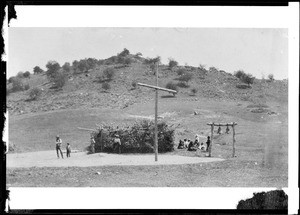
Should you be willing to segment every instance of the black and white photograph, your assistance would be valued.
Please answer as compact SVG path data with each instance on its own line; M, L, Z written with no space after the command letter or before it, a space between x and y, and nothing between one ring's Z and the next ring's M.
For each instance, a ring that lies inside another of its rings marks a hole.
M290 80L289 65L289 28L221 27L9 27L8 32L8 55L6 87L8 130L7 174L6 179L7 187L22 188L71 188L75 187L90 188L191 188L237 188L261 187L270 188L287 188L289 184L289 84Z

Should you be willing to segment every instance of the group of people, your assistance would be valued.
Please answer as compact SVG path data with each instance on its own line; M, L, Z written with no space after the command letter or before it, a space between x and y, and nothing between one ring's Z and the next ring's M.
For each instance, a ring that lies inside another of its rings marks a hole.
M186 149L186 147L188 151L197 151L197 149L208 151L210 146L211 141L210 140L210 136L207 137L206 145L205 146L203 142L200 143L198 134L197 134L194 142L188 139L184 139L183 141L180 139L179 143L177 148L180 149Z
M59 151L62 159L63 157L64 159L63 154L61 149L62 145L62 140L59 136L58 134L56 137L56 149L58 159L59 157ZM70 157L71 151L71 147L69 143L67 143L66 150L66 154L67 158Z
M118 153L121 154L121 142L120 138L118 134L115 134L113 140L113 151ZM91 143L90 148L91 146L91 152L92 154L95 153L95 143L96 143L93 135L91 135Z

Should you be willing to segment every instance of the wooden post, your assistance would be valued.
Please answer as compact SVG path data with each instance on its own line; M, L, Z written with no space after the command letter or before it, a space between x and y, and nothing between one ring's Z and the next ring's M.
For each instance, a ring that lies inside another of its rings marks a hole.
M158 132L157 123L158 107L158 89L156 89L155 92L155 138L154 143L155 157L155 161L158 161ZM158 88L158 63L156 63L156 85Z
M211 139L209 147L209 157L211 157L211 152L213 141L213 137L214 127L214 123L212 123L211 128L211 138L209 139Z
M236 142L235 137L235 124L234 122L232 126L233 132L233 150L232 157L235 157L235 140Z

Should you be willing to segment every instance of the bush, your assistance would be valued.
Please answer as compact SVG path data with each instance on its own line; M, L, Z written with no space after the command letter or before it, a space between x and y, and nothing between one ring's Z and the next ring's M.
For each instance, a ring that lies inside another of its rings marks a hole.
M144 60L144 63L148 65L159 63L160 64L161 63L161 59L159 55L158 57L154 58L148 58Z
M109 83L105 82L103 83L102 84L102 88L106 91L110 89L111 89L111 87Z
M62 72L59 72L55 74L52 79L53 85L54 88L58 88L58 89L62 88L65 84L67 80L67 76L66 74Z
M177 85L173 82L169 82L166 84L166 88L169 89L177 91L178 89Z
M27 84L23 86L23 90L28 90L30 88L29 84Z
M105 69L104 68L103 74L104 78L105 78L109 81L113 79L115 75L115 73L116 73L114 68L110 67Z
M197 92L197 89L196 88L192 88L191 91L191 92L194 96Z
M168 64L170 69L172 70L174 67L178 66L178 62L171 58L169 58L169 64Z
M122 52L117 55L120 56L125 57L130 54L129 50L125 48L124 48Z
M242 81L247 84L248 84L249 87L251 83L252 85L253 83L255 78L251 76L253 75L249 74L246 74L248 75L244 75Z
M137 81L132 81L131 86L134 88L132 89L136 89L137 85Z
M12 82L12 92L15 92L24 90L24 85L21 79L16 77L15 77L11 80Z
M23 75L24 78L30 78L30 72L28 71L26 71Z
M71 67L70 63L66 62L62 67L62 69L66 72L70 72L71 68Z
M34 100L38 99L41 95L42 94L42 90L39 88L36 87L32 89L29 94L29 98L30 100Z
M177 86L183 88L188 88L189 86L187 82L181 81L179 82L178 82Z
M116 127L116 128L109 126L104 126L102 130L99 131L92 134L95 140L95 152L114 152L114 142L113 142L115 134L119 135L121 142L121 148L122 153L154 153L154 131L155 127L153 121L144 120L136 123L130 127L122 128ZM174 150L174 129L169 128L165 122L159 122L158 125L158 152L169 152Z
M244 71L243 70L239 70L234 72L234 76L241 80L242 80L243 76L245 76L246 75Z
M271 82L275 80L274 77L274 75L273 74L269 74L268 77L268 78Z
M179 81L184 82L188 83L186 82L188 82L192 79L193 75L192 73L186 73L184 74L179 77Z
M181 69L176 70L177 75L181 76L182 75L186 73L186 70L183 68L179 68Z
M20 78L24 78L24 73L20 71L21 72L18 72L16 77L22 79Z
M213 67L209 67L209 72L218 72L219 70L217 68Z
M58 63L55 61L49 61L46 65L47 70L46 72L47 78L48 76L49 81L53 81L54 77L56 76L60 69L60 67L59 63Z
M42 70L39 66L35 66L33 69L33 73L36 74L40 74L44 72L44 70Z

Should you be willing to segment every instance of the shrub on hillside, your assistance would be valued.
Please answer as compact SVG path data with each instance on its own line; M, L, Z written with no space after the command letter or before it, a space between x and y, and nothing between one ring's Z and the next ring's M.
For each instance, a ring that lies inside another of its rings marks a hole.
M166 84L166 88L169 89L177 91L178 89L177 85L175 84L177 83L175 83L171 81Z
M132 88L132 89L136 89L137 85L137 81L134 80L134 82L133 80L131 84Z
M122 52L117 55L120 56L125 57L129 55L130 53L128 49L124 48Z
M272 82L276 79L274 79L274 75L273 74L269 74L268 76L268 80L271 82Z
M111 80L114 78L116 72L114 68L110 67L109 67L105 69L104 68L103 74L104 78L105 78L110 81Z
M25 84L23 87L23 91L24 89L25 91L29 89L30 88L29 84Z
M178 62L171 58L169 58L169 62L168 65L171 70L175 67L178 66Z
M57 72L52 78L53 86L55 88L61 89L65 84L67 80L67 75L65 73L61 72Z
M71 68L71 66L69 62L65 62L65 63L62 67L62 69L66 72L70 72Z
M11 80L12 82L12 87L11 91L14 92L20 91L24 90L24 85L21 79L16 77L15 77Z
M186 82L187 83L192 79L193 75L192 73L184 73L184 74L180 76L178 80L182 82Z
M191 92L194 96L197 92L197 89L196 88L192 88L191 91Z
M180 68L176 70L177 75L181 76L182 75L186 73L186 70L184 68Z
M30 72L28 71L26 71L23 75L24 78L30 78Z
M99 131L92 134L95 140L95 152L114 152L114 138L117 133L121 141L121 153L154 153L154 122L145 120L136 123L130 127L122 128L118 127L105 126ZM174 129L172 129L164 122L159 122L158 125L158 152L162 153L165 152L169 152L174 150Z
M219 70L215 67L209 67L209 72L218 72Z
M249 87L251 83L252 84L253 84L255 77L254 77L250 74L246 74L248 75L244 75L242 81L247 84L248 84Z
M234 72L234 76L241 80L243 77L244 76L246 75L244 71L243 70L239 70Z
M53 78L56 76L60 69L60 66L58 62L54 61L49 61L46 65L47 71L46 70L47 79L48 77L49 81L53 81Z
M24 73L20 71L21 72L18 72L16 77L22 79L20 78L24 78Z
M33 73L36 74L40 74L44 72L45 71L38 66L35 66L33 69Z
M144 63L148 65L159 63L158 64L162 63L161 62L161 57L159 56L155 58L148 58L144 60Z
M41 96L42 92L43 91L39 88L36 87L34 88L31 90L30 89L29 95L29 99L32 100L36 100Z
M111 87L109 83L105 82L103 83L102 84L102 89L104 89L106 91L110 89L111 89Z
M181 81L177 83L177 86L183 88L188 88L189 86L187 82Z

